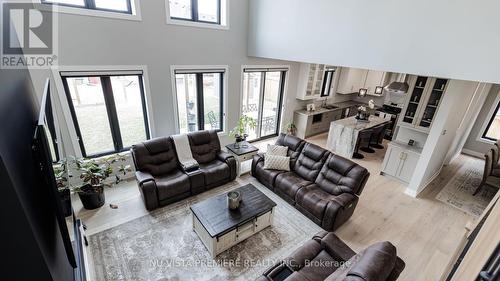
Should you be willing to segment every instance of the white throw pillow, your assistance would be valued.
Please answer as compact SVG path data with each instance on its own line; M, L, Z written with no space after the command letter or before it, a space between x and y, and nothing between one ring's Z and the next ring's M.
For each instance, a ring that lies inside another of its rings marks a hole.
M282 156L287 157L288 147L284 146L274 145L268 144L267 149L266 155L271 155Z
M273 170L290 171L290 157L280 156L276 155L272 155L266 154L264 157L264 169L267 170Z

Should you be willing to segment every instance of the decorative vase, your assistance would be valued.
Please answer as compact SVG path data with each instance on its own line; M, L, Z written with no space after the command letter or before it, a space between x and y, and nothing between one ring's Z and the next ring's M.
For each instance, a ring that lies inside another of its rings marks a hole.
M104 189L103 185L97 185L93 186L89 184L85 185L80 188L81 190L78 194L83 205L85 209L90 210L96 209L101 207L103 206L105 202L105 198Z
M239 208L241 201L242 197L240 192L236 191L230 191L232 192L228 192L227 196L228 204L228 208L231 210L235 210Z

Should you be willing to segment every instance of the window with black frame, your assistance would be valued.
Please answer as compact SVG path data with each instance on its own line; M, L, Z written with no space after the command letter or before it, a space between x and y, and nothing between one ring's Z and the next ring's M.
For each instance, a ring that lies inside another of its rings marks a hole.
M494 111L484 132L483 133L482 138L494 141L497 141L500 137L500 111L499 113L500 105L500 101L496 106L495 111Z
M61 73L63 83L82 153L84 157L97 157L128 150L133 144L137 144L150 138L143 80L142 74L93 75L81 75L77 72L71 73Z
M227 0L169 0L169 6L170 18L176 20L180 20L204 23L221 25L225 25L225 13L222 11L225 10L225 4Z
M103 11L123 13L129 14L133 14L133 0L112 0L114 1L106 0L41 0L41 3L48 4L53 4L57 5L70 7L87 9Z
M223 88L224 70L208 70L204 71L182 70L175 70L175 83L177 106L179 133L186 133L201 130L212 130L223 131Z

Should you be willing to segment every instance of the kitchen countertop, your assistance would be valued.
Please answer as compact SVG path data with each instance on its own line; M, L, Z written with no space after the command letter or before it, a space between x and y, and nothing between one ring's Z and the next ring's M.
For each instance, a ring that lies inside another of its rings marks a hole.
M395 140L390 142L389 145L393 145L404 149L410 151L414 152L421 155L423 148L418 147L414 146L411 146L406 143L399 141Z
M354 106L362 105L364 106L368 106L368 104L363 102L354 101L350 100L352 101L347 101L328 104L328 105L332 105L338 107L333 109L323 108L321 107L316 109L315 111L308 111L305 109L300 110L296 110L295 113L301 114L303 115L310 116L323 113L328 112L339 110L340 110ZM380 108L379 106L376 106L375 109Z

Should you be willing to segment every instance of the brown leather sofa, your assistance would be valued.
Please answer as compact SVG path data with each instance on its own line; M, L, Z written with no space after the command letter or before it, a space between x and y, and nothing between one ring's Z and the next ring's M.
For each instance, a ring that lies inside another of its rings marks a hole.
M389 242L380 242L372 245L357 254L334 234L330 232L323 231L314 236L312 239L296 250L288 257L281 262L268 269L263 275L259 277L256 281L334 281L342 280L351 281L393 281L397 279L404 268L405 264L402 259L397 256L395 247Z
M178 160L173 140L169 137L163 137L150 140L132 146L131 150L136 170L136 177L146 208L151 210L180 200L234 180L236 176L236 163L234 157L222 151L216 131L202 131L188 134L191 149L194 158L199 162L200 166L198 170L188 172L183 170Z
M332 231L336 229L349 219L353 213L358 201L358 197L362 191L369 176L369 172L361 166L349 160L334 154L320 147L290 135L281 134L275 144L289 147L288 154L291 159L291 172L264 169L264 156L260 154L254 156L252 164L252 175L263 184L284 199L325 230Z

